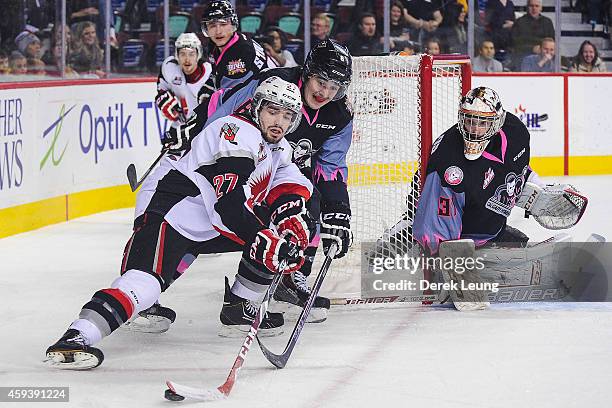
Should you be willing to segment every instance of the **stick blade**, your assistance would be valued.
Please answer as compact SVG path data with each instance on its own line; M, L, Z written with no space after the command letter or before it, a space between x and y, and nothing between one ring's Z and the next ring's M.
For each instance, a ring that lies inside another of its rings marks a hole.
M268 361L274 365L275 367L280 369L284 368L288 360L288 356L284 353L280 355L275 354L268 349L261 341L258 336L256 336L259 346L262 352Z
M171 401L181 401L187 398L202 401L214 401L226 398L226 396L216 388L207 390L182 385L169 380L165 382L168 387L164 394L165 398Z
M126 172L128 181L132 192L136 190L138 186L137 181L137 175L135 166L132 162L127 168Z

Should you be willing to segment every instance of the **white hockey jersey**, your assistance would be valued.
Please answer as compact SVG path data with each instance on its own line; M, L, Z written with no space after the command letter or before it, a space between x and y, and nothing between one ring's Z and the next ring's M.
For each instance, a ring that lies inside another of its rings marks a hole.
M169 165L160 166L147 178L137 196L136 218L146 211L163 215L170 225L187 238L200 242L214 238L221 234L239 243L249 242L263 226L253 213L253 207L265 201L270 203L283 194L297 194L309 199L313 189L312 185L292 161L292 148L285 138L276 144L267 143L262 137L259 129L246 117L232 115L216 119L191 141L191 149L179 159L166 161Z
M160 73L158 77L157 87L158 91L170 91L178 98L183 109L184 117L186 119L190 117L194 110L199 105L198 97L200 90L206 81L211 77L212 67L209 62L198 62L203 69L202 75L192 83L188 83L179 63L174 56L170 56L163 61L160 69ZM172 124L173 127L180 125L180 120Z

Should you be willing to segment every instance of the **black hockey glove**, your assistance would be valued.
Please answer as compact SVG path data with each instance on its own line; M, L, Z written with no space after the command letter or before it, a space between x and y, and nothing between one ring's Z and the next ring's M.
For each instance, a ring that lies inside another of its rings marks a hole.
M324 204L322 210L320 236L323 241L323 249L326 254L332 242L336 242L338 246L338 250L334 259L342 258L347 253L348 249L352 244L353 239L353 235L350 229L351 210L348 204L339 202Z
M197 134L194 129L199 128L198 123L198 118L196 113L194 113L187 122L177 127L174 127L164 133L161 141L163 148L169 150L170 153L177 154L189 148L191 140Z
M258 232L250 248L249 255L253 260L264 265L269 270L274 273L278 273L280 264L285 258L288 262L288 266L282 272L286 274L291 273L300 269L304 262L304 256L303 251L293 244L289 243L280 237L272 229L264 229Z
M215 90L214 84L211 78L208 79L200 89L197 96L198 100L198 104L203 104L207 107L210 99Z
M272 212L270 218L271 222L276 228L279 235L288 241L294 243L303 250L307 248L316 231L316 222L311 216L306 207L306 200L301 196L294 194L278 197L271 207Z

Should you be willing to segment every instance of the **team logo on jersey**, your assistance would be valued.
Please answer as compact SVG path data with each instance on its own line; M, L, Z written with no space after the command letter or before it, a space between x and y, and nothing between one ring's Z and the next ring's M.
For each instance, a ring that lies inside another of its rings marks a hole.
M258 159L257 163L259 163L261 162L267 158L267 154L265 150L265 147L262 141L259 146Z
M506 175L504 183L496 188L494 195L488 199L485 205L486 208L505 217L508 217L522 191L524 184L524 176L526 168L525 168L522 174L517 175L516 173L511 172Z
M246 66L244 62L240 59L236 59L238 60L233 60L228 62L227 67L228 75L232 76L233 75L240 74L246 72Z
M179 76L175 76L173 80L172 81L173 84L176 85L181 85L182 83L182 78Z
M290 143L293 149L292 161L300 168L303 168L309 166L311 157L313 155L314 151L311 140L305 139L300 139L297 143L291 142Z
M487 171L485 172L484 177L483 186L483 190L487 188L487 187L493 179L494 177L494 171L489 167Z
M239 129L239 127L234 123L226 123L222 126L220 136L226 140L235 145L237 145L235 138Z
M463 172L459 167L455 166L450 166L445 170L444 177L445 181L450 185L457 185L461 183L463 179Z
M246 203L249 208L253 209L256 204L260 204L265 198L267 194L267 190L271 180L271 169L268 168L266 172L263 174L258 175L252 178L248 181L248 185L250 189L250 195Z
M513 159L514 163L515 162L525 153L526 149L527 148L523 148Z

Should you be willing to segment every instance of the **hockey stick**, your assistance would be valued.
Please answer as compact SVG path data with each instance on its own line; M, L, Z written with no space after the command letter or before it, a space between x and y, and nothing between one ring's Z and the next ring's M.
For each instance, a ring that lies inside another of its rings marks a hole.
M135 166L132 162L127 168L127 177L132 193L143 183L146 178L157 164L167 152L169 148L164 148L156 159L143 175L141 179L138 180Z
M168 387L165 392L164 396L167 400L174 401L181 401L187 398L204 401L214 401L228 397L236 381L238 373L244 363L247 354L257 335L258 329L266 314L270 300L276 289L283 275L282 271L287 267L287 261L283 260L279 267L279 272L276 273L272 282L268 289L260 306L258 312L242 345L225 382L216 388L212 389L203 389L185 386L169 380L166 383Z
M280 369L284 368L293 350L297 343L300 334L306 322L310 311L319 291L332 261L336 253L338 248L336 243L332 243L315 281L309 297L297 321L287 344L284 350L281 354L275 354L268 349L256 335L256 337L261 350L270 363Z

